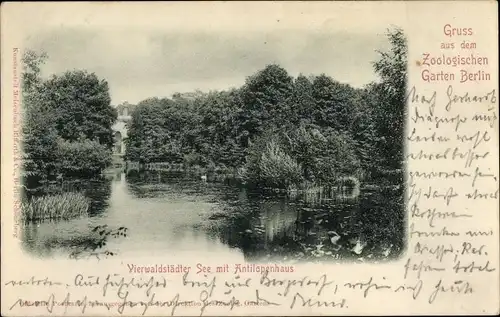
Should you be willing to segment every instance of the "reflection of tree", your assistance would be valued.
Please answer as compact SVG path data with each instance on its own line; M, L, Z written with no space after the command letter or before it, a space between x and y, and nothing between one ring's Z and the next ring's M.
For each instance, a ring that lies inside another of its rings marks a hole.
M289 205L287 201L279 199L281 200L271 200L263 202L260 207L260 220L261 224L264 228L265 234L265 245L268 246L277 240L282 240L288 238L294 239L294 227L297 217L297 211L295 205Z
M143 171L139 173L131 172L126 176L128 189L131 194L138 198L163 197L167 195L176 195L180 193L187 195L210 194L214 189L213 184L201 182L199 179L194 179L187 174L183 172L157 171Z
M248 260L257 259L261 259L269 254L276 253L280 253L289 248L293 247L295 234L295 224L297 217L296 206L289 204L288 200L278 197L270 197L264 200L261 194L249 193L244 189L233 195L226 194L223 198L224 199L225 213L211 216L213 230L223 242L233 247L237 247L241 249Z
M86 232L74 232L64 234L63 236L55 235L53 231L49 232L49 236L44 235L44 229L51 228L64 228L78 222L78 220L69 221L60 221L41 223L30 223L22 227L23 245L30 253L41 255L47 255L58 249L66 249L71 252L77 249L86 250L88 251L97 240L95 235L90 235ZM103 178L100 179L59 182L51 182L30 191L30 197L59 194L63 192L77 192L81 193L90 200L90 206L88 212L89 217L103 213L108 209L111 192L111 180Z
M100 259L100 256L113 256L117 254L105 248L110 237L111 238L126 237L128 229L124 227L120 227L117 229L110 229L107 225L103 225L94 227L88 236L83 239L73 239L72 241L70 257L76 259L83 257L90 257L94 256L98 259Z
M75 232L71 235L65 234L54 234L54 232L48 232L48 234L44 234L39 226L35 224L28 224L23 229L23 237L22 239L24 248L31 253L40 256L48 256L58 250L62 250L72 258L76 259L94 256L99 259L103 257L117 255L116 251L111 251L106 247L110 239L127 236L128 229L124 227L120 227L115 229L111 228L106 225L99 225L82 232Z
M397 245L402 243L403 237L393 234L397 228L403 226L402 220L392 216L388 209L400 208L397 193L377 191L363 192L358 200L351 199L343 200L327 198L331 195L323 193L320 200L316 195L298 195L292 199L273 196L264 197L261 193L255 193L243 191L232 195L226 194L221 197L226 210L221 214L210 216L212 229L224 243L242 250L247 260L280 260L287 259L323 261L365 257L371 259L386 257L390 248L392 257L398 253Z
M102 180L90 182L86 187L84 191L85 196L91 199L91 204L89 212L89 216L91 216L103 213L109 205L109 199L111 195L111 185L112 181L108 179L102 179Z
M143 198L147 196L148 190L152 184L158 183L159 179L161 182L161 174L157 172L152 172L146 171L140 172L133 170L126 175L127 185L128 189L131 194L138 198Z
M122 134L118 131L117 130L114 134L114 153L118 154L122 154Z
M37 243L38 233L38 226L34 224L29 224L31 225L26 225L22 228L21 232L22 236L22 245L28 252L42 256L47 255L51 250L50 246L46 247L44 244L41 248Z

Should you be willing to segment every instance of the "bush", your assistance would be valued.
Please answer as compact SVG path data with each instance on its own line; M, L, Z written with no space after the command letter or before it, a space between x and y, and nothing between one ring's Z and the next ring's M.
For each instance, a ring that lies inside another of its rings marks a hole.
M303 187L306 183L313 186L335 184L339 177L357 175L361 168L359 159L356 154L355 142L348 134L336 132L332 129L320 129L312 126L308 127L302 126L291 131L266 131L262 137L255 140L249 151L250 155L247 161L245 175L246 180L256 185L270 186L276 188Z
M273 137L264 137L256 142L251 152L245 171L247 180L254 184L276 188L288 188L289 186L301 184L303 171L301 166L297 161L284 151L277 138Z
M286 147L294 158L302 165L304 173L304 179L309 182L325 184L332 184L339 176L349 176L357 172L360 168L360 161L356 154L356 148L352 137L344 133L339 133L332 129L322 129L312 126L308 127L302 126L297 129L284 134L283 141Z
M276 140L271 140L266 146L265 151L261 154L260 169L260 176L266 184L275 187L287 187L291 184L296 184L300 182L302 178L302 170L300 165L289 155L284 152Z
M337 178L345 176L351 176L360 170L360 161L356 154L355 144L350 136L333 131L329 131L325 133L325 140L321 147L321 155L318 155L313 169L317 178L324 184L331 184L335 182Z
M82 193L71 193L70 192L61 194L48 196L34 197L28 202L23 203L21 208L22 218L24 222L60 219L69 219L79 217L87 216L90 205L90 201Z
M57 169L62 176L67 177L90 178L99 175L105 168L111 164L112 158L111 151L97 141L91 141L87 139L75 142L65 141L61 139L58 141L57 156Z

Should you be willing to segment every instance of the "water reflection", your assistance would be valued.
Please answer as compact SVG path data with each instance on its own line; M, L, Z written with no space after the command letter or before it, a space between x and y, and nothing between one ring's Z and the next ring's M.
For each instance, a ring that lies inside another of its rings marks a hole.
M299 260L314 260L326 258L335 259L343 259L360 255L352 250L358 243L367 243L358 225L361 221L362 206L360 201L341 201L330 198L326 199L322 202L315 197L310 203L308 199L311 195L297 195L292 199L286 196L276 197L262 197L262 195L245 195L247 203L233 204L227 207L225 216L220 216L215 219L219 221L217 234L221 235L224 241L230 245L239 246L243 249L248 261L259 261L266 259L273 261L292 259ZM382 243L372 239L371 243Z
M98 225L130 228L129 237L112 241L107 245L118 253L136 256L155 254L159 255L198 252L221 256L230 253L239 253L248 261L338 261L351 259L378 260L400 256L404 246L404 228L403 189L362 189L357 199L340 199L334 191L312 191L305 193L279 194L255 191L229 183L217 183L205 182L181 173L148 172L125 176L119 173L104 182L88 184L84 193L92 199L92 212L88 218L26 226L23 238L26 249L43 256L53 255L57 251L64 253L95 242L95 234L92 230Z
M94 230L98 225L95 220L105 212L109 207L109 202L111 194L113 180L120 179L121 173L116 173L99 179L82 181L62 182L56 182L44 185L29 191L27 197L58 194L65 192L79 192L89 199L90 204L88 212L90 219L86 218L82 219L73 219L69 221L61 220L48 220L38 223L32 223L24 225L22 232L22 244L25 250L32 254L44 257L53 256L59 254L80 254L87 253L106 252L105 248L107 241L107 236L103 238ZM115 229L107 229L111 232ZM104 241L104 245L100 244Z

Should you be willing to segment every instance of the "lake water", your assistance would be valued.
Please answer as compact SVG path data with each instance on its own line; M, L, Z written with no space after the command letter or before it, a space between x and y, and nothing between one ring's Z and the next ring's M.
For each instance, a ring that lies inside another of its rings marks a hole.
M46 257L67 257L85 249L95 238L97 231L93 228L106 225L108 229L126 228L125 235L107 236L105 246L98 250L107 250L118 256L130 256L134 257L196 254L200 256L215 256L238 255L250 262L283 261L335 261L354 260L358 261L385 260L400 256L404 249L405 223L403 204L403 189L399 187L362 186L358 198L340 199L328 193L290 194L280 194L255 191L226 182L218 183L158 172L149 172L127 177L120 172L106 180L87 184L84 193L93 200L88 218L26 225L23 231L23 245L33 256Z

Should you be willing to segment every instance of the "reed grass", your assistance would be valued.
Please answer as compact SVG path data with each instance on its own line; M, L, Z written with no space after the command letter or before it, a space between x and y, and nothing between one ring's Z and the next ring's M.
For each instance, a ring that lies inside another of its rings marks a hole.
M67 192L65 193L38 197L34 197L28 202L23 203L21 209L23 222L39 221L61 219L69 219L87 216L90 205L90 201L82 193Z

